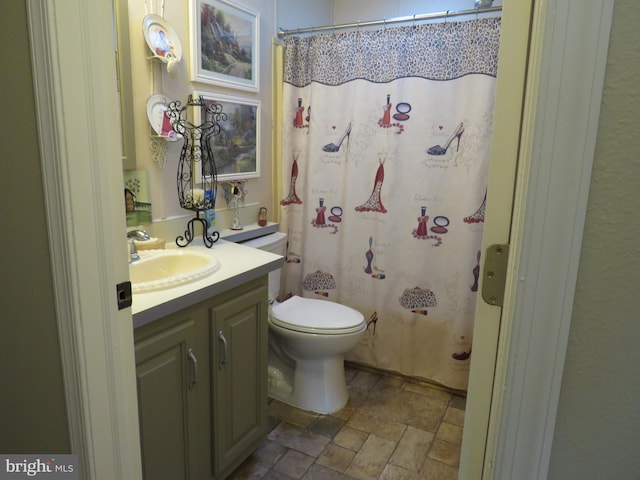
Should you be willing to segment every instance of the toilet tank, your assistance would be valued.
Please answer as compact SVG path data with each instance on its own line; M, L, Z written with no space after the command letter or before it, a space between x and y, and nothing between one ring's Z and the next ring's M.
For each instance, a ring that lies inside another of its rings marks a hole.
M285 257L287 240L287 234L282 232L276 232L271 234L270 234L242 242L243 245L271 252ZM281 269L277 269L269 273L268 283L269 297L270 300L274 300L280 293L280 287Z

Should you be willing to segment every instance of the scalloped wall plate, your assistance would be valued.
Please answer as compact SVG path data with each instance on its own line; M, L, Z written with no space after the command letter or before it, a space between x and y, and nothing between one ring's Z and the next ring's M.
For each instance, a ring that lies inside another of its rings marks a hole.
M143 22L143 31L146 42L154 56L170 66L180 62L182 57L182 48L181 43L175 31L165 19L155 14L149 14L144 17Z

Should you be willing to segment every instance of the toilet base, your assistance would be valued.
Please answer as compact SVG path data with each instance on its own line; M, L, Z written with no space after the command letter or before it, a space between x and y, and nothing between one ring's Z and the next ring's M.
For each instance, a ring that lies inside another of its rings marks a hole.
M294 407L322 414L331 414L337 412L345 406L348 400L348 395L345 377L343 355L323 360L297 360L293 377L293 385L285 381L285 375L270 366L269 373L269 386L268 393L270 397Z

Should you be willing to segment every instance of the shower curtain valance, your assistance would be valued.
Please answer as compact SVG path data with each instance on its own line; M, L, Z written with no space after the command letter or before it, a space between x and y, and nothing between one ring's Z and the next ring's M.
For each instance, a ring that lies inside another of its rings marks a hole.
M321 34L310 37L288 37L285 42L285 64L284 81L296 87L305 87L313 81L330 86L336 86L353 80L360 79L376 83L387 83L400 78L415 77L431 80L446 81L472 74L480 74L495 77L497 72L499 36L500 17L493 17L474 21L451 22L409 26L375 31L356 31L337 34ZM484 35L474 35L474 31L480 29Z

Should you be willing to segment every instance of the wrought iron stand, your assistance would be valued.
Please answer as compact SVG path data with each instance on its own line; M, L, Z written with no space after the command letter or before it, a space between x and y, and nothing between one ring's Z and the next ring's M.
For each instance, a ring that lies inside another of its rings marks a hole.
M200 223L202 227L204 245L208 248L211 248L215 242L219 239L219 232L213 230L212 235L207 235L207 223L206 219L200 217L200 211L196 211L196 217L190 220L187 224L187 228L185 231L184 235L181 235L176 238L176 244L181 247L187 247L195 237L195 224Z
M184 107L179 101L174 101L169 104L167 112L174 129L184 140L178 165L177 178L178 199L182 208L194 211L197 215L188 222L184 235L176 237L176 244L180 247L187 247L195 237L195 225L199 223L202 227L203 244L210 249L219 238L219 233L215 231L208 235L206 219L201 217L201 212L215 208L215 202L217 186L217 172L211 145L214 137L220 133L220 121L226 120L226 115L222 110L222 105L209 101L205 101L203 97L194 100L190 95Z

